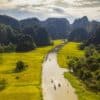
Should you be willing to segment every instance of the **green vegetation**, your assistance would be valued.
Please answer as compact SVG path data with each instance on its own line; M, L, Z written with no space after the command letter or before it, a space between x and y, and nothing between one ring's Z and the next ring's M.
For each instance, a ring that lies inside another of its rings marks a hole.
M64 74L65 78L66 78L70 81L71 85L75 88L76 92L76 93L78 96L79 100L100 100L100 93L97 93L97 94L93 92L92 92L86 88L86 85L80 80L72 74L70 73L66 73Z
M2 79L1 81L0 79L0 91L4 90L6 88L6 84L7 86L6 80Z
M66 44L58 53L58 61L61 67L66 68L67 68L69 60L71 59L69 58L76 57L80 57L84 55L84 52L77 49L77 47L78 47L80 43L70 42Z
M77 59L75 58L80 59L83 57L84 57L85 52L81 50L78 49L80 44L81 43L70 42L67 44L59 51L58 56L58 61L60 65L61 66L65 68L68 68L69 64L69 63L71 59L72 58ZM100 100L100 95L99 97L100 93L98 91L97 95L95 92L93 92L87 88L87 86L83 83L85 82L83 82L78 78L73 75L74 74L68 73L66 73L64 74L65 78L66 78L70 81L72 85L76 90L76 92L79 98L79 100ZM71 64L73 64L72 62Z
M11 43L8 45L0 45L0 53L6 52L9 53L7 52L11 53L9 52L15 52L16 50L16 46Z
M76 28L78 29L74 29L70 34L68 40L70 41L74 41L78 42L87 40L88 38L88 32L83 28Z
M12 27L5 24L1 24L0 22L0 52L15 52L13 51L22 52L34 50L36 47L45 46L51 45L53 44L51 38L48 34L48 33L45 28L43 28L39 25L37 25L29 27L23 28L25 29L21 28L20 32L19 30L16 30ZM13 44L13 48L11 45L9 44Z
M71 60L69 62L69 68L73 70L73 74L75 75L80 79L92 90L96 92L99 92L100 90L100 55L96 50L95 48L91 47L86 47L85 53L85 57L80 58L74 57L76 58L71 58Z
M98 44L100 47L100 38L99 40L100 36L100 28L97 28L95 33L90 37L86 44L87 45L93 44L97 46Z
M2 79L6 80L7 84L6 88L1 91L0 94L0 100L40 100L42 99L41 86L41 76L42 64L44 56L49 52L52 48L62 42L60 41L59 40L54 42L54 46L50 46L38 48L32 51L23 53L2 53L2 63L0 63L0 77L1 81ZM22 71L19 73L14 73L14 69L16 68L16 62L18 62L19 61L23 61L27 66L28 64L28 68L26 70Z
M15 72L20 72L24 70L28 67L28 65L24 65L26 64L22 61L18 61L16 64Z
M23 52L33 50L37 47L36 46L31 36L27 35L22 35L24 36L21 36L18 43L17 44L16 51L19 52Z
M51 41L52 43L50 36L49 37L48 33L45 28L43 28L37 25L33 26L28 27L30 26L25 27L22 31L24 35L30 35L32 39L33 39L35 44L37 45L35 46L46 46L51 45Z

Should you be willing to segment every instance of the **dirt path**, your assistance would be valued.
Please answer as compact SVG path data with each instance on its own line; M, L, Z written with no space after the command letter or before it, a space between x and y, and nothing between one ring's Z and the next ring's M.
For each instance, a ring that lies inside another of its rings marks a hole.
M68 81L68 80L65 79L63 74L66 70L67 72L67 70L60 68L57 62L57 56L56 52L50 52L46 58L46 59L43 64L42 80L43 97L43 100L78 100L74 90Z

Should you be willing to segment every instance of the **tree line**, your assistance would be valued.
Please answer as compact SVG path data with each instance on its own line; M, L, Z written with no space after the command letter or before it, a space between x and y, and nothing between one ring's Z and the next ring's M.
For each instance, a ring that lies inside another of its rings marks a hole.
M52 41L46 30L40 26L31 27L27 27L23 29L22 28L19 32L19 30L15 30L15 29L8 25L2 24L0 24L0 52L7 52L18 51L16 52L25 51L33 50L37 47L42 46L51 45Z
M81 42L80 46L79 47L80 50L84 50L85 52L85 53L84 57L79 58L77 57L71 58L69 62L69 68L73 73L75 75L85 83L88 88L94 91L99 92L100 90L100 38L99 40L100 36L100 28L98 28L94 34L93 34L87 39ZM72 40L75 41L77 40ZM82 37L83 39L83 36Z

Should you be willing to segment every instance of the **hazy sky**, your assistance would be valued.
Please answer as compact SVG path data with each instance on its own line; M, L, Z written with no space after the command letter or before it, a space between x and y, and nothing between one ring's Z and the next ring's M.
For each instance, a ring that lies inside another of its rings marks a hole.
M0 14L4 14L9 15L15 17L19 19L21 19L29 17L39 17L40 19L44 19L50 17L65 17L69 19L69 20L73 20L75 18L84 16L88 16L90 20L93 19L100 20L100 0L0 0Z

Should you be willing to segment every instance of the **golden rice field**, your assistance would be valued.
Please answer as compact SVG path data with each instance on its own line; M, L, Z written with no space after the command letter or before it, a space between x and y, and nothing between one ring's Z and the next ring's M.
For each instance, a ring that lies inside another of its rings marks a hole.
M29 52L23 53L6 53L0 54L0 80L4 79L5 81L6 79L7 84L6 88L4 90L0 91L0 100L42 100L41 84L41 80L42 64L44 56L48 53L49 49L50 50L57 45L61 43L62 42L58 40L54 42L54 46L50 46L38 48L35 50ZM25 70L19 73L14 73L13 70L14 70L16 66L16 62L21 60L21 61L25 62L24 63L28 65L28 68Z
M79 50L78 47L80 43L79 43L69 42L71 43L67 43L58 53L58 61L61 67L66 68L67 68L69 59L72 57L80 57L84 55L84 52Z

